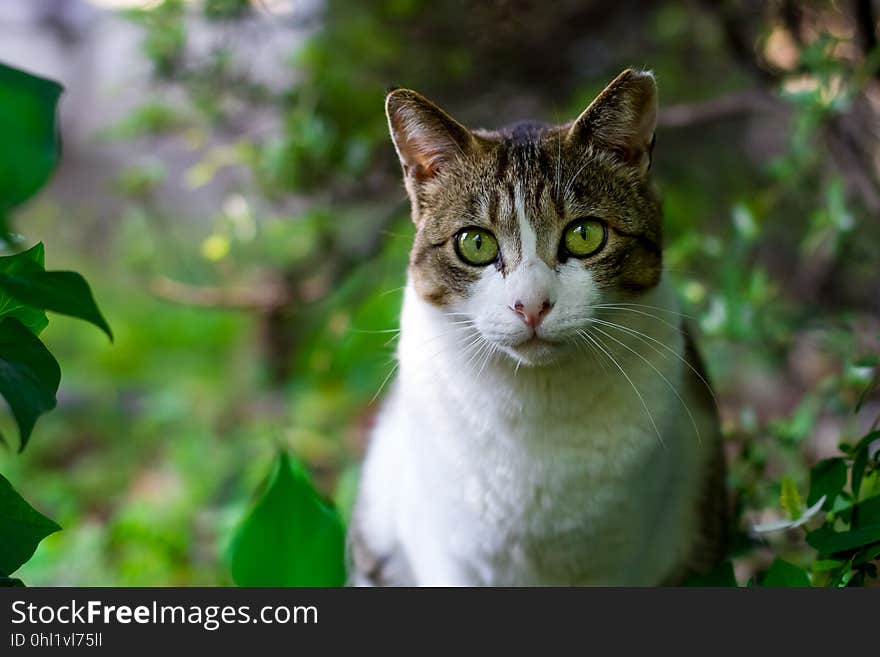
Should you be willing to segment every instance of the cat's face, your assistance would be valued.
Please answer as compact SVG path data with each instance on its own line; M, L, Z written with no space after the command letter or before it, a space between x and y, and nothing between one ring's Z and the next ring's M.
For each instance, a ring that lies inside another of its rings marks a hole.
M403 167L417 232L410 258L410 275L418 295L441 309L451 324L467 323L487 341L522 364L536 365L557 362L577 345L599 306L635 297L657 285L661 276L661 212L647 176L656 117L656 92L652 75L628 70L611 83L575 122L561 126L521 124L497 131L469 131L424 98L408 90L393 91L386 100L390 126Z

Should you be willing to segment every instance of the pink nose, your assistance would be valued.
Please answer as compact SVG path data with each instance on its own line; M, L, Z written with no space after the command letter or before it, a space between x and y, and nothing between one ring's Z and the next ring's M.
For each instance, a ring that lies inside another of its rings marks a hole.
M534 303L524 304L518 300L511 309L518 314L524 323L535 330L552 308L553 304L547 299L542 300L544 301Z

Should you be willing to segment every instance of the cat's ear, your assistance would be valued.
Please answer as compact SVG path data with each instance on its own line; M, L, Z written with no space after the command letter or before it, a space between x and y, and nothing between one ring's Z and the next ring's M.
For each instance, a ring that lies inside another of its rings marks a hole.
M455 158L466 154L475 144L476 140L470 131L434 104L416 92L405 89L396 89L388 94L386 101L386 111L390 132L406 178L418 184L434 178L444 166Z
M566 138L569 143L591 143L611 151L628 164L635 166L644 174L650 166L658 110L657 89L653 74L649 72L627 69L615 78L596 98L572 125Z

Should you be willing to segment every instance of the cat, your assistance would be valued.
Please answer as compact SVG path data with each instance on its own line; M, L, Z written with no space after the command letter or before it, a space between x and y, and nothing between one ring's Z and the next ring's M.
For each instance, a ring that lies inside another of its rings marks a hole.
M663 275L661 207L649 175L658 107L654 75L629 68L612 81L575 121L557 127L528 121L495 131L469 130L419 93L397 88L386 97L386 113L416 225L400 322L398 373L373 429L349 532L350 578L353 585L500 586L660 585L681 583L688 574L709 571L723 554L725 518L724 465L714 398L667 278Z

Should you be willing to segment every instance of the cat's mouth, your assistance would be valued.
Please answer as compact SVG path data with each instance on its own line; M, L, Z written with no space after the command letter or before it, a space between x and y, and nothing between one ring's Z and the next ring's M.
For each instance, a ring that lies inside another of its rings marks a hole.
M511 346L510 349L517 358L528 364L537 364L553 360L559 350L561 343L550 340L535 333L533 335Z
M541 337L536 333L529 338L513 346L517 349L524 348L532 348L544 345L552 345L556 343Z

